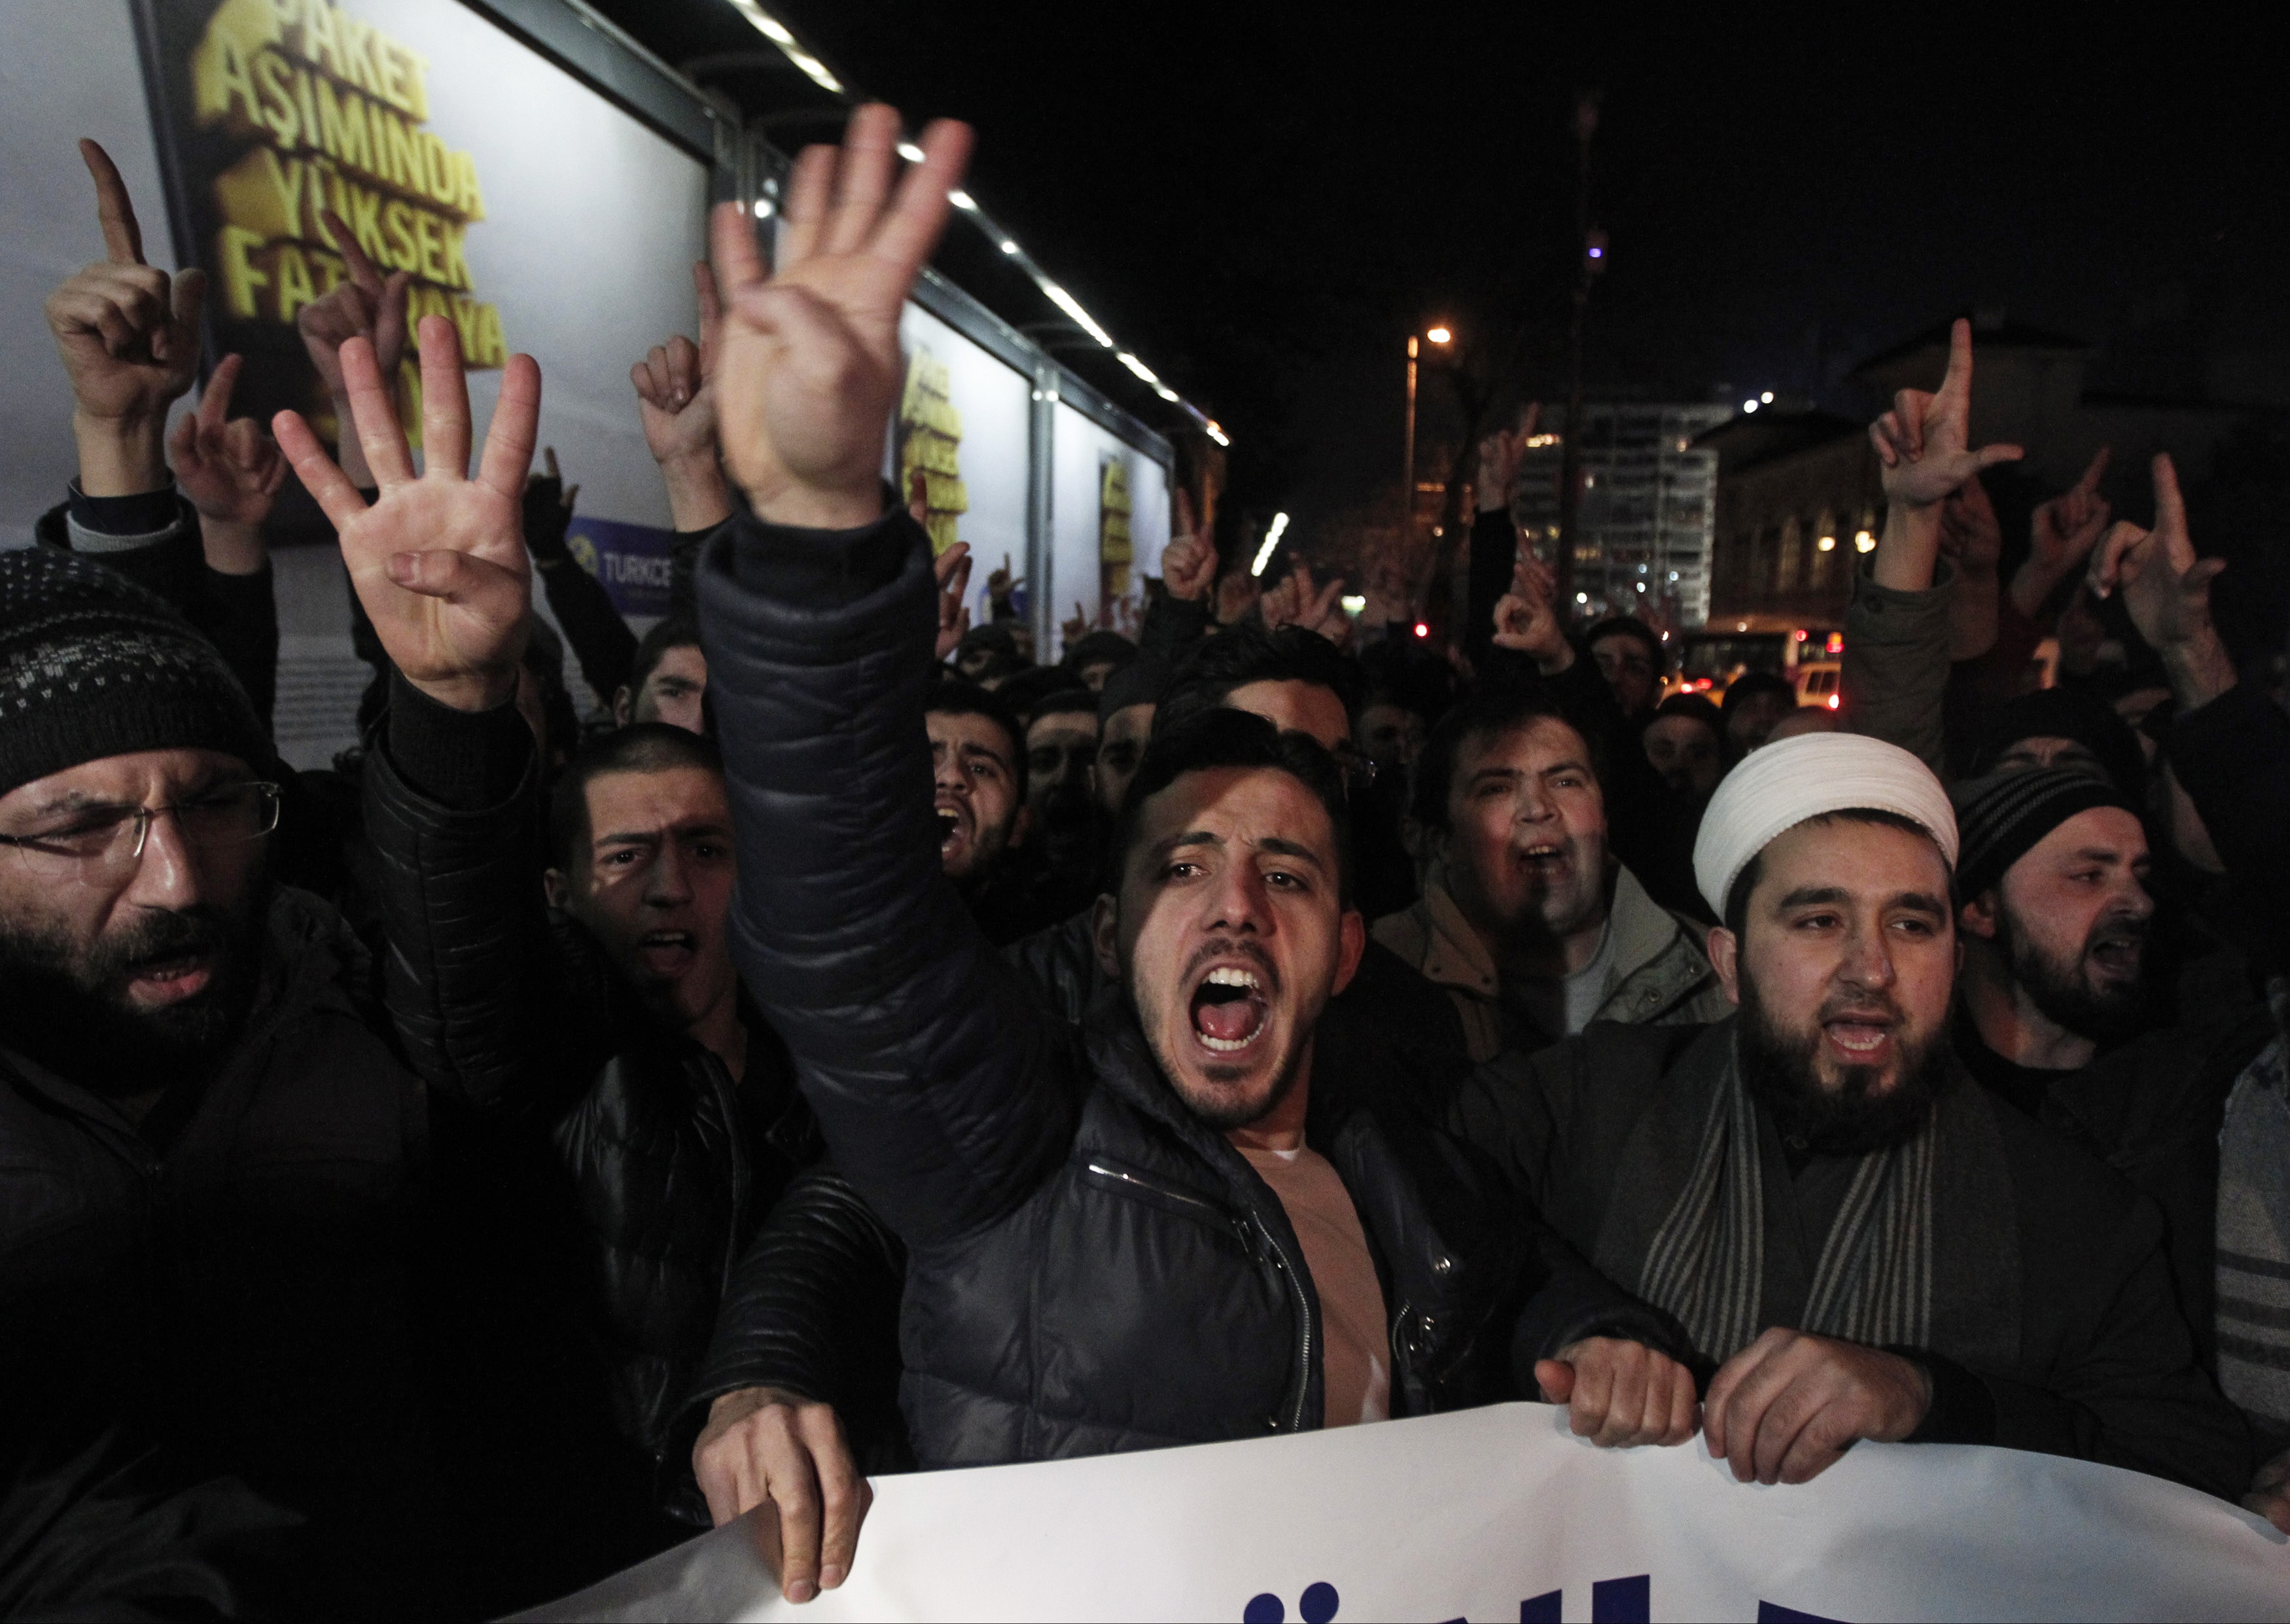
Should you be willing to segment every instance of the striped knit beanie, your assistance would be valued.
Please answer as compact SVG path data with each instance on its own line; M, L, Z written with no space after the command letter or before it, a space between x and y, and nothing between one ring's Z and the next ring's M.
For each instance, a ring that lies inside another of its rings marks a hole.
M2113 807L2137 813L2116 786L2089 772L2057 768L2005 771L1959 783L1951 789L1962 848L1958 870L1959 895L1969 901L1998 884L2013 865L2071 816L2098 807Z
M216 649L161 599L100 564L50 546L0 552L0 795L70 767L110 756L170 748L209 748L238 757L260 771L275 761L274 748L250 700Z

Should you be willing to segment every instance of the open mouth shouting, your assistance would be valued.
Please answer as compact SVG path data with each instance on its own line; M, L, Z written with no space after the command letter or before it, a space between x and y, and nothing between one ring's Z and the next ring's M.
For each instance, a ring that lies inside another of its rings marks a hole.
M675 930L656 930L646 932L637 941L638 956L646 971L656 979L672 979L680 976L691 967L697 956L697 938L693 932Z
M1570 852L1565 843L1542 840L1517 852L1517 860L1525 872L1540 879L1549 879L1563 872L1570 861Z
M2118 928L2095 937L2086 951L2087 960L2102 979L2126 981L2136 980L2141 972L2143 949L2144 931Z
M1269 1010L1259 971L1246 966L1222 963L1208 969L1194 989L1189 1003L1191 1030L1203 1049L1228 1060L1249 1049L1266 1029Z
M940 836L940 852L942 864L952 862L970 845L973 836L974 820L970 809L953 797L941 797L934 804Z
M1832 1059L1845 1065L1858 1067L1882 1066L1895 1057L1900 1021L1895 1015L1881 1010L1850 1010L1824 1015L1822 1021L1823 1039Z

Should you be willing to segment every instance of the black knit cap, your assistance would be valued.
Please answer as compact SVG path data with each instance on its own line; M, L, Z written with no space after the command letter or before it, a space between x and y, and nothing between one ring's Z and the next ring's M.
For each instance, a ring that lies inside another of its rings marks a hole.
M2001 772L1957 784L1950 792L1957 813L1960 847L1957 873L1959 895L1969 901L1998 884L2012 866L2065 821L2078 813L2101 806L2137 812L2115 787L2088 772L2053 767Z
M37 546L0 553L0 795L69 767L111 756L171 748L207 748L236 756L260 772L276 763L272 744L244 692L215 648L160 598L97 563L52 548Z

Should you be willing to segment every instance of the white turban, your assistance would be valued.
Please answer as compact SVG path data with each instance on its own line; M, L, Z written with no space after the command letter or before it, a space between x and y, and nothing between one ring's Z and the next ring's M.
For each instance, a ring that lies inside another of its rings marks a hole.
M1723 780L1705 811L1695 843L1693 862L1698 888L1722 918L1729 892L1743 868L1775 838L1804 821L1830 813L1855 810L1878 810L1909 819L1929 834L1953 868L1959 846L1952 804L1936 776L1918 758L1896 745L1852 733L1816 732L1788 738L1753 751Z

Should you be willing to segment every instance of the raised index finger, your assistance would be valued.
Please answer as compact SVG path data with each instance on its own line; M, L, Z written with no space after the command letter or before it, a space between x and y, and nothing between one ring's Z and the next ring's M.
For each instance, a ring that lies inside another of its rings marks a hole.
M357 242L355 233L333 210L321 210L321 218L343 259L349 279L360 289L378 299L383 292L383 277Z
M112 263L145 264L139 225L129 194L113 160L100 144L84 137L78 141L79 149L96 187L99 217L106 244L107 257Z
M2166 453L2158 453L2151 463L2157 515L2155 532L2165 536L2173 554L2186 554L2186 559L2174 558L2182 568L2191 556L2191 548L2188 539L2185 508L2172 459Z
M1950 359L1939 394L1958 399L1968 397L1973 375L1973 348L1971 324L1968 320L1958 317L1951 325Z
M2094 493L2111 457L2111 446L2104 444L2098 449L2076 487L2087 494Z

